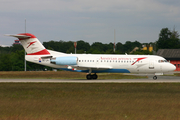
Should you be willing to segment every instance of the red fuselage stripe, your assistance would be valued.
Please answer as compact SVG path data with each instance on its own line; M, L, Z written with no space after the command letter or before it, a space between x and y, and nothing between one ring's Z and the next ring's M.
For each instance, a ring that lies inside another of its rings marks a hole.
M148 57L144 57L142 58L137 58L137 60L131 65L133 65L137 62L143 59L147 58Z

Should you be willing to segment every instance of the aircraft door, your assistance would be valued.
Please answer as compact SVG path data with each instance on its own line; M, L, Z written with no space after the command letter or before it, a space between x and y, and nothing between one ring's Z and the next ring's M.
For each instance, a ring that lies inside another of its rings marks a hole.
M149 63L149 69L154 69L154 60L150 60Z

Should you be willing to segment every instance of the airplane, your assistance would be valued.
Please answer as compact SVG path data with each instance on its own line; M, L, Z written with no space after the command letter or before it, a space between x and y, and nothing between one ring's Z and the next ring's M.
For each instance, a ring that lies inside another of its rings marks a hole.
M98 77L97 73L137 73L154 74L153 79L155 80L157 79L157 75L163 75L164 72L170 72L175 70L176 68L173 64L169 63L166 59L160 56L152 55L126 55L128 54L122 55L100 54L68 54L60 52L49 50L46 49L40 42L36 37L35 35L28 33L19 33L21 34L9 35L5 35L8 36L15 37L19 39L27 54L25 57L26 61L27 61L47 66L58 69L69 71L79 72L83 72L87 73L86 77L88 80L93 79L97 79Z

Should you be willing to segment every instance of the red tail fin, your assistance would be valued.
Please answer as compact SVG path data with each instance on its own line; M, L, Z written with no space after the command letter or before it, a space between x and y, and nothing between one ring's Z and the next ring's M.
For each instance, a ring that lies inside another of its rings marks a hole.
M50 54L47 50L34 35L29 33L20 33L22 34L12 35L7 35L10 36L15 37L19 39L24 48L27 53L27 55L50 55Z

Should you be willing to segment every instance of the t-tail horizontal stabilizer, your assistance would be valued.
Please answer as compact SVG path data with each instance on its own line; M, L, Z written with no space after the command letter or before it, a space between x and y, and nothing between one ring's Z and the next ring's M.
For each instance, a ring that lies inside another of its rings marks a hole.
M27 53L27 55L50 55L50 54L40 42L33 34L27 33L20 33L22 34L11 35L7 34L6 36L8 36L15 37L19 39L22 45Z
M31 38L31 36L23 35L16 34L14 35L7 34L4 36L9 36L18 38L19 39L26 39Z

